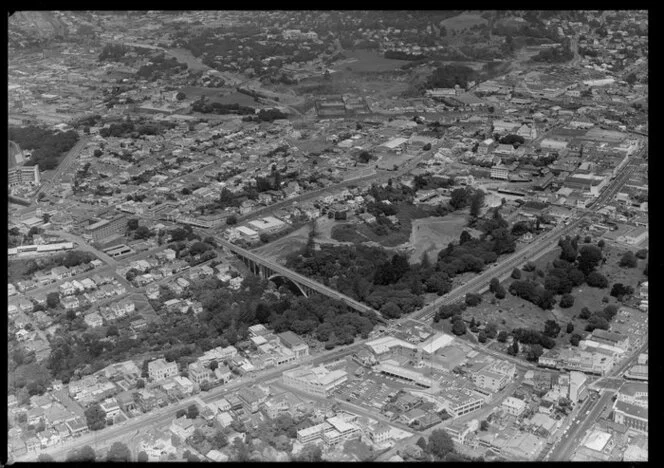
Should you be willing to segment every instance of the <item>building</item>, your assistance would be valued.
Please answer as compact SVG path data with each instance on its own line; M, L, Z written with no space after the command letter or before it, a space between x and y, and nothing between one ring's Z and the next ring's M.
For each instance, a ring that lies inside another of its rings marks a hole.
M309 394L317 396L328 397L341 385L347 380L347 373L343 370L335 370L331 371L324 367L315 367L301 368L283 372L282 377L283 384Z
M199 385L204 381L212 382L213 378L212 377L213 373L208 367L204 366L199 362L189 363L188 370L188 375L191 381Z
M309 347L301 338L291 331L287 331L279 334L278 336L282 344L287 348L291 350L294 354L296 359L300 359L301 358L309 355Z
M587 381L587 377L584 373L577 371L571 371L569 377L569 399L574 403L578 402L584 397L586 393Z
M260 234L264 233L268 234L276 232L285 229L288 225L282 221L272 216L268 216L258 220L248 222L249 227L254 230Z
M526 402L520 399L512 397L507 397L501 404L502 409L509 414L519 417L525 410L527 406Z
M297 431L297 439L301 444L305 445L314 441L322 438L325 431L332 429L332 426L328 422L325 422L303 429Z
M179 437L184 440L194 434L195 428L193 420L189 419L185 416L183 416L174 420L173 420L169 428L171 432Z
M9 187L32 185L37 186L41 183L39 168L38 164L33 166L19 166L8 169L8 183Z
M415 357L417 353L417 347L414 345L403 340L389 336L385 336L368 342L365 344L378 360L379 359L386 358L392 354L405 355Z
M506 386L514 377L516 371L516 367L513 363L506 361L496 361L487 365L478 372L472 374L471 378L476 386L490 391L494 393L497 392Z
M239 235L243 239L252 242L259 240L259 236L258 232L254 231L254 230L244 226L239 226L234 229Z
M152 380L157 381L170 377L174 376L178 374L178 367L176 362L167 362L162 358L152 361L148 365L148 375Z
M444 403L444 406L447 412L454 417L459 417L481 408L484 404L484 398L465 388L459 389L448 389L441 392L440 396Z
M375 369L386 375L398 378L409 383L412 383L421 387L426 388L432 387L435 382L430 378L415 370L411 369L407 369L394 360L385 360L376 366Z
M604 330L598 329L594 329L592 335L592 340L599 343L604 344L621 349L624 351L628 351L630 342L629 336Z
M490 177L496 179L507 180L509 179L510 167L505 165L501 162L495 166L491 167Z
M121 234L126 231L127 223L127 218L125 215L121 215L110 220L102 220L88 226L85 229L86 234L90 235L95 242L106 238L114 234Z
M391 438L391 427L386 424L381 422L371 431L369 432L369 436L374 443L378 444L383 443L387 441Z

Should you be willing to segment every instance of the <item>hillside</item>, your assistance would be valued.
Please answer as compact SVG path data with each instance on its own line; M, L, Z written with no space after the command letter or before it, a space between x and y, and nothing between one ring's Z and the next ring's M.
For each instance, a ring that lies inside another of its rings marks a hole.
M41 44L48 40L58 38L66 38L71 32L68 25L60 18L57 12L43 11L18 11L8 18L8 37L10 46L19 47L27 47Z

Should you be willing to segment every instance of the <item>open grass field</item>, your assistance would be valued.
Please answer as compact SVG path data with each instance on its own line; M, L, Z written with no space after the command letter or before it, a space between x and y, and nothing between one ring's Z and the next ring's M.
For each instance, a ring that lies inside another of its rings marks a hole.
M310 225L305 225L287 235L267 244L251 250L255 253L262 256L267 259L275 262L281 264L285 263L285 260L288 255L302 248L307 242L310 229Z
M356 50L352 51L346 51L345 55L349 58L348 62L344 61L341 68L355 72L382 72L395 70L410 62L404 60L388 59L376 52L369 50Z
M180 89L181 92L185 93L188 98L197 98L201 96L205 96L207 101L211 102L217 102L223 104L238 104L243 106L258 107L263 107L255 101L253 97L225 88L212 88L188 86Z
M429 255L429 260L434 261L435 257L440 250L447 247L450 242L458 240L467 223L467 216L464 214L458 214L454 213L443 217L430 217L412 220L412 229L409 241L414 249L410 257L410 263L413 264L419 262L425 252Z
M450 18L448 18L441 22L441 25L445 27L448 30L452 30L457 31L472 27L477 24L486 24L489 22L478 14L465 12L461 14Z

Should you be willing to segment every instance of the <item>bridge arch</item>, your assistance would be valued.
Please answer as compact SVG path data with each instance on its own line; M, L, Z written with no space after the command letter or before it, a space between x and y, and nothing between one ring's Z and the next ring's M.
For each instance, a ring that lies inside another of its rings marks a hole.
M287 277L283 275L279 274L274 274L267 277L268 281L272 281L276 284L278 288L283 285L287 286L294 294L309 297L304 288L294 281Z

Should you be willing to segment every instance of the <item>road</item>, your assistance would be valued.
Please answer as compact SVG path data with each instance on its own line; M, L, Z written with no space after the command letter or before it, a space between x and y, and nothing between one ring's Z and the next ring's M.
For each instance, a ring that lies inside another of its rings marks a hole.
M334 299L340 300L350 307L363 313L371 313L377 316L381 320L383 320L382 315L374 309L324 285L307 277L293 271L281 265L265 259L224 239L216 235L215 239L219 245L234 253L250 260L259 265L263 265L276 273L292 280L302 285Z
M64 460L68 452L74 449L79 449L86 445L108 445L114 441L123 438L127 433L153 426L165 427L173 419L176 412L180 409L185 409L198 398L207 403L223 397L228 393L259 381L265 381L279 377L282 372L311 363L317 364L325 360L336 359L351 354L360 348L369 340L358 341L342 349L337 349L324 352L315 356L309 356L297 362L280 367L259 372L251 376L239 379L227 385L224 385L188 398L177 403L130 419L120 424L108 427L102 430L85 434L64 444L44 449L40 452L27 454L16 458L16 461L34 461L40 453L47 453L57 460Z
M449 293L435 300L418 311L414 312L411 317L421 320L428 320L432 319L440 305L456 303L463 299L467 293L481 291L488 288L489 281L494 277L501 277L509 274L513 269L526 263L535 257L542 255L555 246L559 238L568 234L578 227L582 222L584 218L579 218L568 225L555 228L539 237L519 251L502 260L495 266L481 273Z
M576 447L580 442L585 434L600 416L604 409L605 405L610 405L612 397L617 393L614 391L606 391L600 398L596 399L588 398L582 405L576 417L553 450L546 458L555 461L570 461L573 453Z
M56 235L62 238L77 244L77 249L87 251L95 255L102 261L109 265L115 267L119 264L118 261L101 251L88 244L86 240L81 237L66 231L56 231L50 230L44 232L47 234Z
M647 349L648 343L646 339L644 343L639 349L633 351L632 355L621 364L610 371L610 373L593 384L594 387L600 388L602 392L602 396L597 399L588 398L582 405L580 410L563 436L557 444L552 447L553 450L547 457L554 461L569 461L575 449L578 445L587 431L597 420L607 405L611 405L613 397L618 391L615 385L608 387L602 387L597 385L603 381L615 383L616 377L623 374L625 370L631 366L637 360L640 353Z

